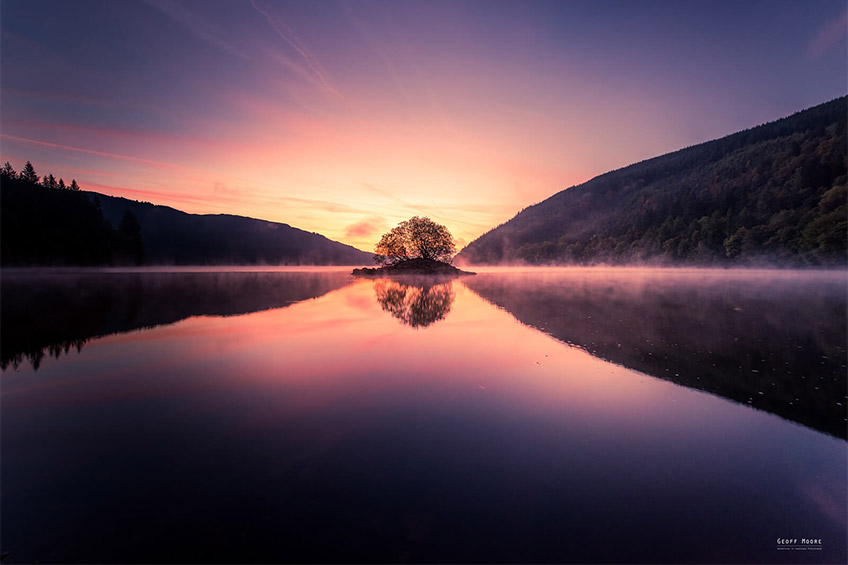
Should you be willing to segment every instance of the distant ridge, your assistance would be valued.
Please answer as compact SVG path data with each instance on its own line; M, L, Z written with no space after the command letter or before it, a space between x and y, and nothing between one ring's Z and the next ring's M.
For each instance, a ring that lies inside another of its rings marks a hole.
M515 217L467 245L456 258L460 264L494 264L512 262L535 264L758 264L773 260L788 265L845 265L848 258L848 216L846 180L848 97L842 97L776 121L612 171L565 190L518 213Z
M165 206L83 191L93 200L95 196L99 199L104 217L113 226L118 226L124 213L129 210L137 219L141 227L141 236L149 264L219 264L360 265L373 263L373 254L361 251L351 246L331 240L320 234L312 233L284 224L240 216L222 214L214 215L190 214Z
M4 169L0 174L0 263L4 266L85 266L149 264L158 265L343 265L357 266L372 263L373 255L314 233L310 233L285 224L231 215L203 215L189 214L172 208L81 190L39 181L35 173L25 179Z

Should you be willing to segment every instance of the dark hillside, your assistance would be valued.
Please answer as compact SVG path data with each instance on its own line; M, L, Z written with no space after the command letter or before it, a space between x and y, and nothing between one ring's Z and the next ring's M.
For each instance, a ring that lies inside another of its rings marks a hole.
M846 125L848 98L842 97L783 119L613 171L563 191L518 213L514 218L472 242L456 257L461 263L488 264L516 261L530 263L622 264L646 261L661 264L751 264L768 260L797 265L845 265L848 236L848 209L846 205Z
M96 203L79 191L50 188L25 180L0 174L0 261L3 265L36 266L136 264L143 260L143 250L136 234L132 233L129 222L117 222L114 229L104 218Z
M75 180L70 187L56 182L52 174L40 181L29 162L20 176L8 164L0 172L0 209L2 213L0 261L5 266L78 266L143 264L210 265L217 264L240 265L262 264L277 265L359 265L372 263L372 255L314 233L310 233L284 224L231 215L201 215L189 214L170 208L80 190Z
M87 192L93 200L96 195L100 200L105 218L114 226L118 225L124 213L129 210L138 220L148 262L152 264L235 264L344 265L372 264L372 254L363 252L351 246L333 241L321 235L304 231L285 224L232 215L205 215L189 214L172 208Z

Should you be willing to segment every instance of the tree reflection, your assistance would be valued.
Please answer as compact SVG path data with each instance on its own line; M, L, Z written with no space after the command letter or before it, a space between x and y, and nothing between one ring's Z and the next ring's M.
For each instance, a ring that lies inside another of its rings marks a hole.
M47 356L57 358L74 350L79 351L92 338L177 322L194 315L228 316L279 308L320 296L351 283L349 275L343 271L324 273L289 272L164 272L146 271L125 273L92 271L51 274L36 271L4 273L0 296L2 311L0 318L0 370L17 369L26 359L36 371Z
M450 310L455 297L451 281L435 284L422 282L409 284L387 279L379 279L374 282L374 287L377 300L383 309L402 322L415 328L428 326L444 318Z

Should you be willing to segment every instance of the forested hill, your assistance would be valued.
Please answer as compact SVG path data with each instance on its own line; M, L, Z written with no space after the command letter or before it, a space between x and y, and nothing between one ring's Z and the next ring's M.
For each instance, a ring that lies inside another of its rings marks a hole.
M372 254L284 224L230 215L194 215L166 207L80 190L75 181L68 187L55 181L52 174L41 182L28 162L19 176L9 165L0 172L0 247L0 260L3 266L118 265L139 264L209 265L218 264L248 265L252 264L287 265L362 265L372 263Z
M774 122L628 166L567 189L518 213L515 217L469 244L456 258L460 263L487 264L510 262L537 264L624 264L645 262L659 264L755 264L774 261L789 265L845 265L848 252L848 209L846 205L846 119L848 115L848 97L843 97Z
M351 246L331 240L319 234L304 231L285 224L232 215L203 215L189 214L172 208L89 192L92 199L97 197L104 216L112 226L118 226L126 210L133 214L141 227L141 237L148 262L152 264L278 264L301 265L360 265L373 263L373 254L361 251Z
M74 185L73 189L39 184L33 172L31 178L22 173L21 178L3 171L0 175L0 260L3 266L35 266L139 264L145 260L137 224L129 214L113 227L103 217L96 205Z

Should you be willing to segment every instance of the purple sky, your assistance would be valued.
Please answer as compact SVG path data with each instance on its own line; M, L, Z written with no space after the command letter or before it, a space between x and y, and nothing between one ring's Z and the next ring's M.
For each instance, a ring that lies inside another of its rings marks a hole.
M39 172L75 179L85 188L202 213L233 213L284 222L371 250L382 232L414 214L427 215L449 227L462 246L526 206L608 170L769 121L848 93L848 12L845 1L635 2L493 2L384 2L235 0L186 2L175 0L73 1L4 0L0 6L0 159L20 168L28 158Z

